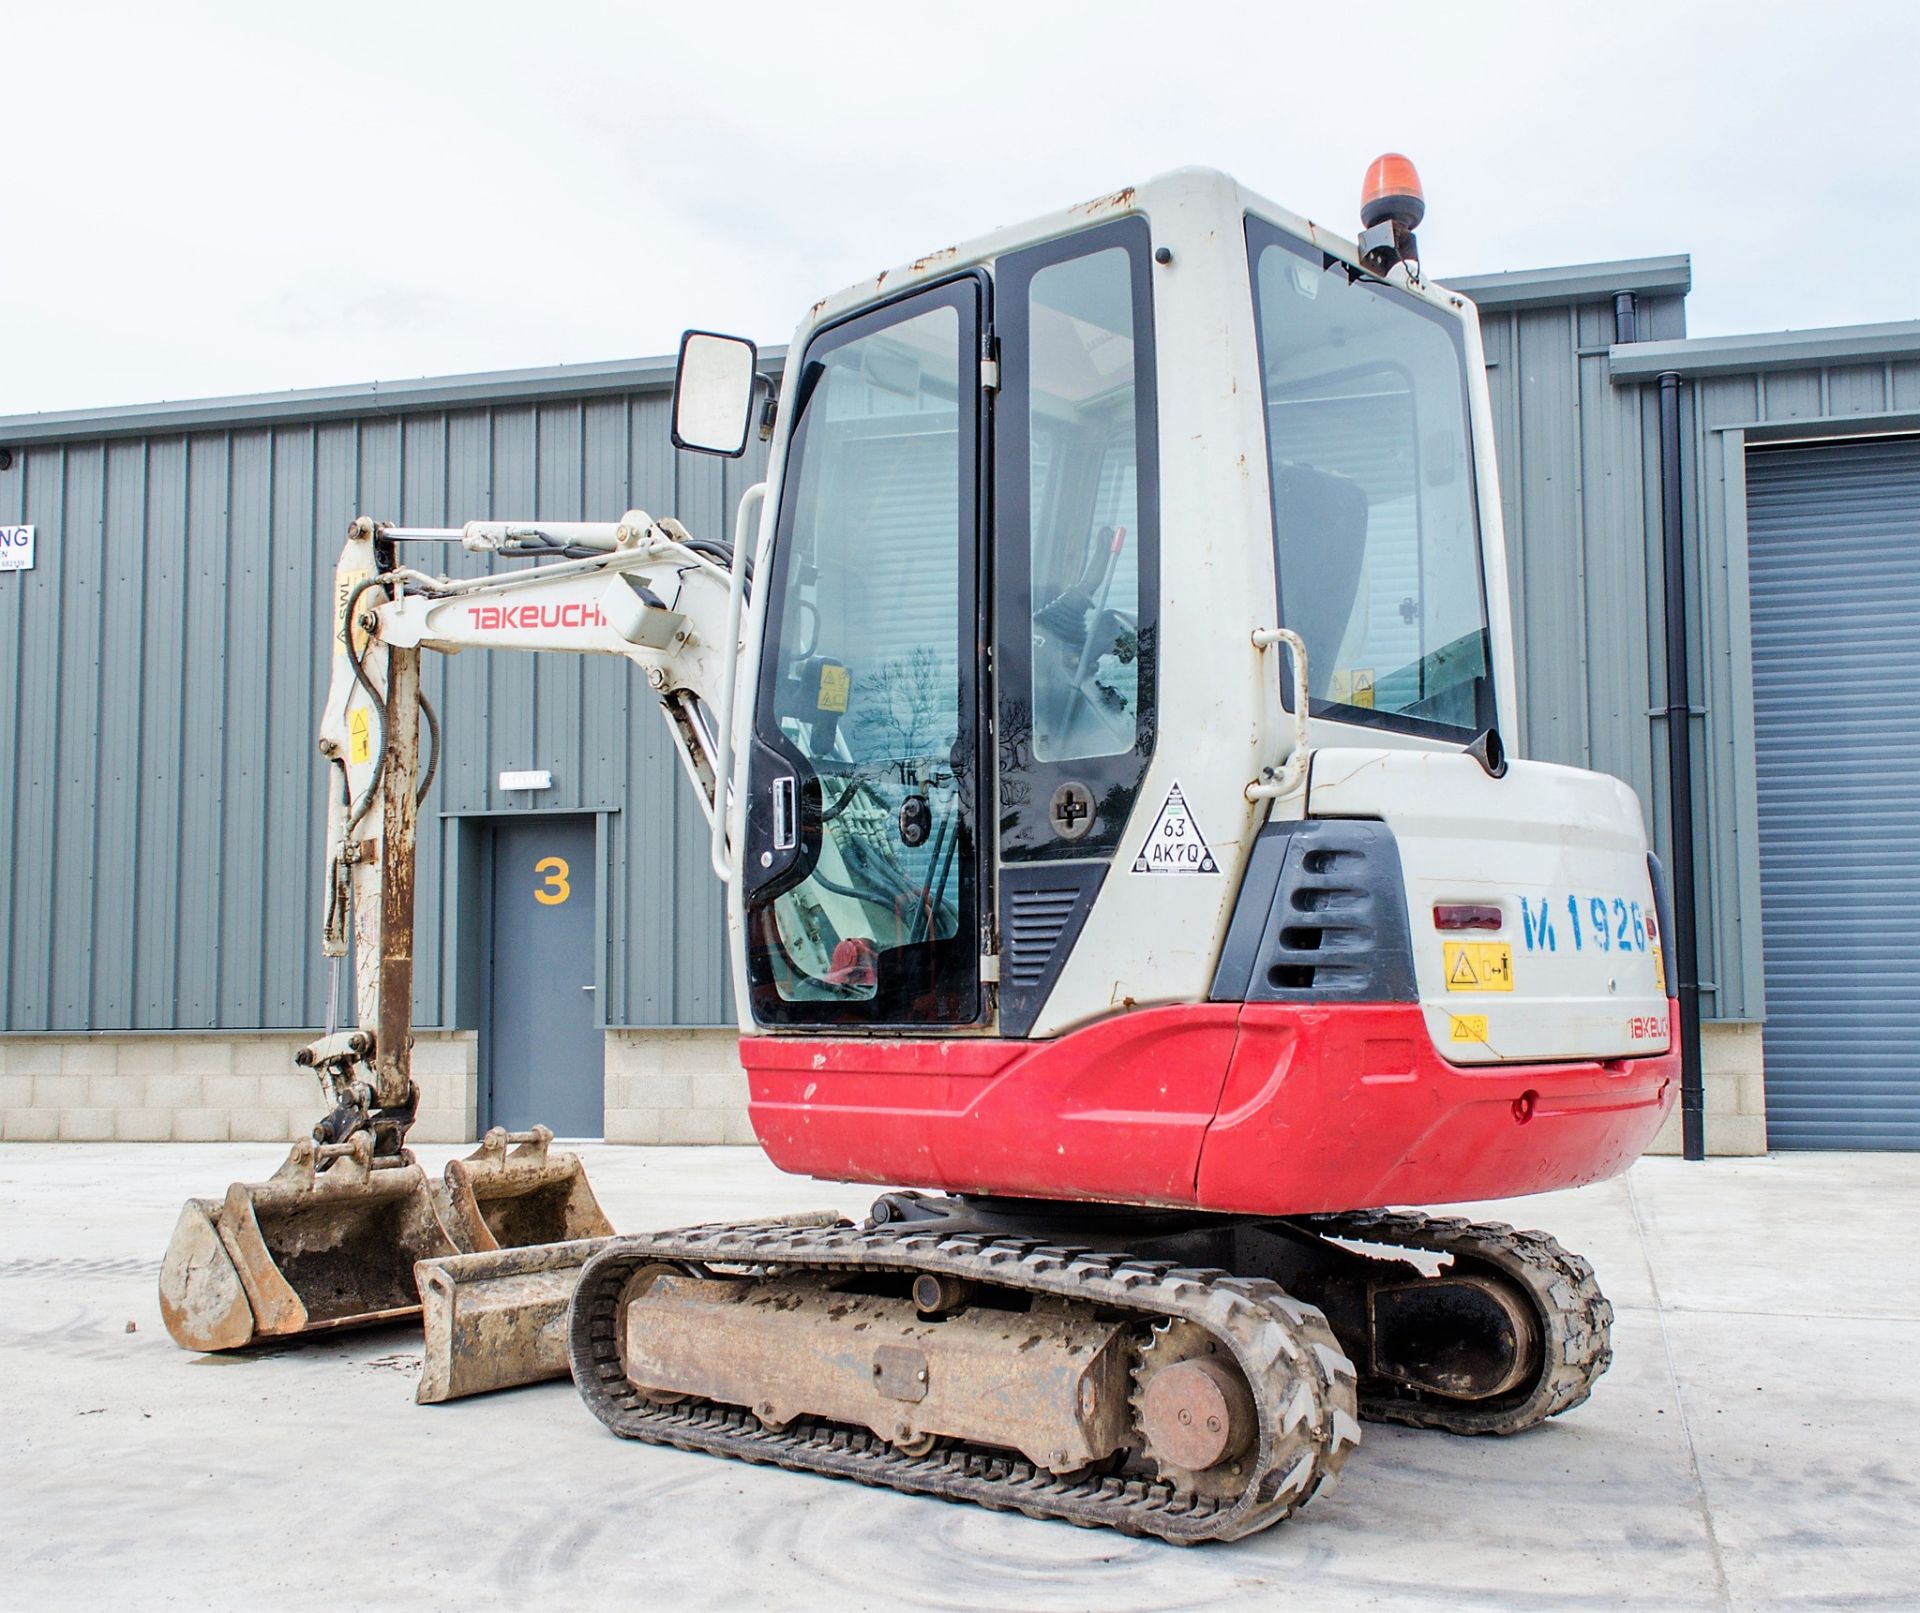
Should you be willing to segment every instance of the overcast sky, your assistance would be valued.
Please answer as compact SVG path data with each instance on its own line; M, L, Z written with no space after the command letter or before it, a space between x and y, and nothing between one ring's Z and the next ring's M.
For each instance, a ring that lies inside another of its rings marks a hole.
M1437 276L1685 251L1694 257L1694 335L1919 318L1920 4L1735 4L1270 4L759 4L380 3L99 5L72 0L11 8L0 51L0 414L665 353L689 323L783 342L810 301L884 266L1186 163L1223 168L1278 202L1352 234L1361 172L1385 148L1414 157L1430 202L1422 253Z

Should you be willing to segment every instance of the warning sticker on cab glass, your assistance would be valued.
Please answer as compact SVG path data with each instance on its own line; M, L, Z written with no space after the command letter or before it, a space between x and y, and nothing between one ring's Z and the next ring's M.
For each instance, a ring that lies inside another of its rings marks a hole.
M1450 942L1444 943L1444 960L1447 989L1451 992L1511 992L1513 988L1511 948L1507 942Z
M1171 787L1164 803L1136 857L1131 871L1137 874L1216 874L1218 867L1176 781Z

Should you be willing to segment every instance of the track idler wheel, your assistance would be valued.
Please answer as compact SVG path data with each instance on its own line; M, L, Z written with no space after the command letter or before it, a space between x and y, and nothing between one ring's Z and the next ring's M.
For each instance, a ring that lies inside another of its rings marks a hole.
M1582 1403L1610 1363L1612 1307L1601 1293L1590 1264L1543 1232L1410 1212L1377 1211L1313 1218L1298 1224L1324 1240L1319 1266L1294 1287L1324 1307L1360 1370L1360 1403L1363 1416L1463 1434L1516 1434ZM1401 1256L1405 1250L1445 1257L1439 1273L1427 1277Z
M1189 1322L1169 1321L1154 1325L1138 1353L1132 1399L1141 1454L1183 1494L1211 1497L1231 1496L1245 1486L1243 1458L1257 1435L1254 1395L1243 1373L1212 1337Z

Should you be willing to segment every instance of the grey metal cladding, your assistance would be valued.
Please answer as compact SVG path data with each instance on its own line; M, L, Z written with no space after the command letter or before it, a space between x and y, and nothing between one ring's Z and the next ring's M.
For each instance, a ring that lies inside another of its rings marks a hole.
M636 506L729 539L733 504L764 471L764 446L724 465L667 445L667 369L645 387L516 400L504 376L484 406L390 409L393 399L363 400L364 413L290 420L310 399L255 400L232 427L130 435L117 415L88 436L77 418L28 442L0 421L0 442L18 444L0 479L0 521L38 527L36 569L0 576L0 822L0 1031L313 1027L324 1010L317 940L323 797L314 734L330 671L324 616L336 552L356 512L434 526L476 517L607 518ZM726 1025L732 1022L721 893L706 868L706 818L683 782L653 694L624 660L484 653L427 657L424 685L443 715L446 754L422 821L416 1015L422 1026L459 1024L476 982L459 978L461 915L453 901L464 815L527 810L494 787L501 768L548 768L556 787L536 798L539 810L603 812L604 1013L612 1026ZM408 551L424 568L471 575L491 564L452 547Z
M1571 271L1565 280L1584 300L1546 305L1527 295L1483 308L1482 323L1501 482L1521 707L1510 745L1515 754L1608 772L1632 785L1647 813L1653 845L1671 863L1667 810L1657 405L1654 389L1612 381L1609 354L1616 354L1613 295ZM1758 895L1741 862L1751 834L1751 719L1739 693L1745 640L1744 572L1730 571L1705 493L1707 440L1692 396L1682 400L1686 486L1683 498L1693 630L1689 640L1695 730L1697 913L1706 1019L1758 1018L1761 1008ZM1643 286L1636 291L1635 330L1642 343L1671 344L1685 334L1682 295ZM1666 276L1655 260L1643 279L1655 286Z
M1210 993L1211 1000L1225 1002L1409 1002L1418 999L1403 875L1395 838L1383 822L1352 819L1309 819L1268 825L1257 835Z
M1028 1035L1066 961L1104 879L1109 864L1103 859L1006 865L999 873L999 920L1002 957L998 1002L1001 1035L1016 1037Z

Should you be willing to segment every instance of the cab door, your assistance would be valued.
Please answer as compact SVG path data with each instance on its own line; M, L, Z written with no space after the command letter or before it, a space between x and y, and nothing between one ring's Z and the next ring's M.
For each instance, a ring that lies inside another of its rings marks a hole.
M981 603L983 402L979 364L987 312L985 275L964 276L819 331L801 355L769 577L754 580L769 600L749 761L743 887L749 987L755 1020L764 1026L934 1027L981 1020L982 773L980 696L985 640Z
M1144 848L1122 842L1155 747L1159 579L1157 424L1148 224L1136 216L1086 229L1002 257L996 266L997 326L1004 389L996 405L995 444L999 845L1000 1030L1011 1037L1033 1034L1106 1010L1107 999L1051 1003L1054 989L1117 856L1131 869Z

